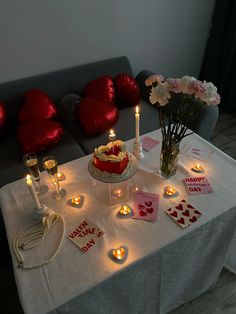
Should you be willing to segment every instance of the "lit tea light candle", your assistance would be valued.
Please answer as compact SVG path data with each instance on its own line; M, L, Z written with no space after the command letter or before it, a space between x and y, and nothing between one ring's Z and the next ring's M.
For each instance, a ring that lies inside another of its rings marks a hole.
M122 215L126 215L124 216L129 215L131 214L131 209L128 205L124 205L122 206L121 207L119 213Z
M168 196L172 196L176 194L177 192L173 187L169 186L168 186L165 191L165 194Z
M193 166L192 169L193 171L198 172L204 172L204 168L199 164L197 164Z
M72 204L76 205L80 205L81 201L81 197L79 195L77 196L72 198L71 200Z
M122 197L123 193L124 192L120 189L117 189L113 191L113 195L118 198Z
M60 172L58 172L57 175L58 180L61 181L65 179L65 177L64 173Z
M112 128L109 133L109 139L110 141L114 141L116 139L116 135L113 130Z
M140 119L139 106L136 106L135 113L135 123L136 127L135 130L136 134L136 138L135 140L136 144L139 144L139 131L140 133L139 129Z
M121 248L113 250L113 253L112 253L115 259L117 259L119 261L123 260L125 256L125 249L121 247Z

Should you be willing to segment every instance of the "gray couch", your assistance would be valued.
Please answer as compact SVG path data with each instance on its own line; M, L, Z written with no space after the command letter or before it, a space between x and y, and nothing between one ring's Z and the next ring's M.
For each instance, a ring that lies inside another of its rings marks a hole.
M22 162L22 152L15 135L18 124L17 115L22 104L22 97L25 90L32 88L38 88L44 91L58 104L64 95L71 93L80 93L85 85L91 80L102 75L109 75L113 77L121 73L126 73L132 75L132 69L129 61L127 57L118 57L111 59L97 62L58 71L24 79L6 83L0 85L0 99L7 105L8 127L8 135L0 139L0 145L1 149L0 158L0 187L8 183L21 178L25 175L26 170ZM107 133L92 137L85 134L77 121L72 121L64 120L62 123L65 129L65 133L60 143L48 151L38 156L41 158L46 155L56 155L60 164L83 156L92 152L96 146L103 144L107 142ZM142 71L137 75L136 79L140 86L141 90L141 113L140 130L141 134L151 131L159 127L158 110L148 102L148 91L144 83L146 78L153 73L149 71ZM189 127L205 139L209 138L215 126L218 116L218 108L214 106L203 108L199 107L198 115ZM123 140L127 140L135 136L134 110L133 106L128 108L120 108L119 113L119 119L114 127L119 138Z

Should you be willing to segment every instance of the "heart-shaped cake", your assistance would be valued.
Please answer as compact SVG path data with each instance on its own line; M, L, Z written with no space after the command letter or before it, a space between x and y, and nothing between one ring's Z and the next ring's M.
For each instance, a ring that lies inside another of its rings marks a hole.
M122 174L128 165L129 159L124 142L120 140L116 140L116 141L109 142L106 146L101 146L95 149L93 160L93 163L94 167L95 167L101 171L105 171L111 173Z

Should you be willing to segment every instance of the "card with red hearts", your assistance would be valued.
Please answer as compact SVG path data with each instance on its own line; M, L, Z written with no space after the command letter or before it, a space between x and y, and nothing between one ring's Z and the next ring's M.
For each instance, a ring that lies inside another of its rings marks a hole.
M157 140L153 139L153 138L148 136L144 136L142 139L142 146L145 151L150 151L154 149L160 142Z
M157 217L159 201L160 196L156 194L139 191L139 192L136 193L133 211L133 214L132 218L145 220L154 221L158 218Z
M198 177L188 177L184 179L187 189L190 194L206 194L211 193L213 192L212 188L210 184L205 176L200 176Z
M183 199L180 203L175 206L171 208L166 209L165 212L173 219L184 229L188 227L192 224L196 222L201 216L202 215L200 211L190 204Z

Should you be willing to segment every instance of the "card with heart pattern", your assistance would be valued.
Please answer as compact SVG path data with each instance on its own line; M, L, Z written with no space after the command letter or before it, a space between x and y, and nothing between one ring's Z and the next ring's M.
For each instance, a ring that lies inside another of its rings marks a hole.
M134 206L133 210L133 214L132 218L137 219L147 220L151 221L155 221L157 219L159 200L160 196L156 194L139 191L139 192L136 193L135 198Z
M174 207L166 209L165 212L173 219L177 222L179 226L180 226L184 229L188 227L192 224L196 222L201 216L202 215L200 211L190 204L183 199L180 203L175 205Z

